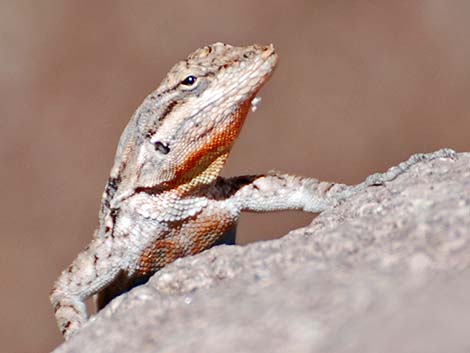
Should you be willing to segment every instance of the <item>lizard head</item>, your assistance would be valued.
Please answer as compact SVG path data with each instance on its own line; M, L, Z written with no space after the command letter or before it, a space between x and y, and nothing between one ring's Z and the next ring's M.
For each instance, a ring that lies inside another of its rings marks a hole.
M200 183L210 183L219 173L234 141L239 133L252 102L260 88L268 79L276 66L278 58L272 45L264 46L254 45L243 47L236 47L221 43L216 43L197 50L172 68L156 90L149 95L133 116L120 141L112 174L120 175L136 188L152 188L156 191L170 189L196 180ZM130 168L128 173L124 170Z

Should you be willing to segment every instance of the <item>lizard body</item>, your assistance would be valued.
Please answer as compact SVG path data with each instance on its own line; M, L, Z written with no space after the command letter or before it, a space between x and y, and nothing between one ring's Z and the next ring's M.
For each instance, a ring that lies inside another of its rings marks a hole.
M112 169L102 197L98 227L91 242L59 277L54 286L50 296L59 328L67 340L87 321L85 299L97 294L97 309L102 308L114 297L149 278L152 274L177 258L198 253L212 246L225 234L234 228L242 211L260 212L293 209L315 212L321 212L371 185L381 184L394 178L420 160L449 155L449 150L432 155L416 155L386 173L373 175L360 185L352 186L319 181L315 179L272 173L261 175L221 178L219 174L255 97L261 87L268 79L276 66L278 58L272 45L239 47L217 43L197 50L172 68L158 88L147 97L131 118L120 139Z

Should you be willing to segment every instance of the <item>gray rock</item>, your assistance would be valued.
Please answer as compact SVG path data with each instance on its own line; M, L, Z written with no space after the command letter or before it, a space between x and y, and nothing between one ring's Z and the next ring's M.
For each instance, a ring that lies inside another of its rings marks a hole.
M307 227L293 231L280 239L241 246L219 246L195 256L178 260L153 276L149 282L116 299L97 315L75 336L54 352L370 352L470 352L470 153L459 154L457 160L443 159L420 163L385 186L372 187L337 207L321 214Z

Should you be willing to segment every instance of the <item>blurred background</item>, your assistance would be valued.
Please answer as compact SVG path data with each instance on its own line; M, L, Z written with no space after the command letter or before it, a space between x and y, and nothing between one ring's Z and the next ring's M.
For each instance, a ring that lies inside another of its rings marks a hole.
M217 41L238 45L274 43L281 58L277 72L261 92L263 99L260 109L249 117L224 171L224 176L264 172L271 169L348 183L357 183L373 172L383 170L407 158L411 153L431 151L445 146L469 152L470 106L470 2L462 0L354 1L325 0L309 1L125 1L3 0L0 4L0 75L1 213L0 274L2 279L1 296L0 340L3 352L42 352L52 350L62 339L57 329L48 298L53 281L89 241L96 225L100 199L113 159L119 136L132 113L150 91L154 89L171 66L198 47ZM289 230L309 223L313 216L289 211L282 214L244 215L239 226L238 242L242 244L281 236Z

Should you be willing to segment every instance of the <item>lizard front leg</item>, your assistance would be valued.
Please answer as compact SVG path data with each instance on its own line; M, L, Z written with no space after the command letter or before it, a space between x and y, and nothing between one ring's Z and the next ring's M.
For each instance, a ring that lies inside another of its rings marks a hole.
M383 173L377 173L370 176L362 183L351 186L329 182L323 182L315 179L276 173L270 173L266 175L254 176L245 176L225 179L219 183L219 187L229 194L227 197L233 205L237 205L240 211L246 211L263 212L281 210L302 210L308 212L320 212L345 200L370 186L380 185L393 180L417 163L438 158L455 158L455 151L448 149L443 149L432 153L424 154L415 154L405 161Z
M117 248L115 242L110 242L108 238L95 238L67 269L63 271L54 286L51 292L50 299L53 306L58 326L66 340L81 327L87 320L85 300L89 297L105 287L115 279L121 270L119 263L120 253Z

